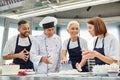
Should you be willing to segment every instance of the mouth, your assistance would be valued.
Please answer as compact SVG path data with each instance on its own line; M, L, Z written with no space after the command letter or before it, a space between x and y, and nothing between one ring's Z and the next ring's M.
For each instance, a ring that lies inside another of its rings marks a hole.
M27 35L31 34L28 32L23 33L26 35Z

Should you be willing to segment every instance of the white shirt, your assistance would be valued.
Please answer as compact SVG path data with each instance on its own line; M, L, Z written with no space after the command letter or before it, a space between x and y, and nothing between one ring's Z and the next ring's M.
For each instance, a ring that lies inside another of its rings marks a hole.
M36 37L36 41L33 43L30 53L31 57L30 55L31 60L34 64L35 65L35 69L37 72L38 73L44 74L52 72L56 72L59 71L60 62L61 50L61 40L59 36L58 38L58 36L54 34L53 36L49 38L44 34L41 35ZM48 65L43 62L40 62L42 56L48 56L46 55L50 55L50 56L49 60L54 64L48 64Z
M4 47L2 56L9 55L7 54L13 53L11 54L15 53L16 44L17 38L18 35L14 36L7 41L5 47ZM19 40L18 45L25 46L31 45L30 44L28 37L24 38L20 38L19 36ZM31 35L30 38L30 39L32 43L34 39Z
M120 49L119 44L116 38L111 34L110 34L106 36L105 35L104 42L104 50L105 56L109 57L113 59L118 60L120 59ZM100 39L99 37L96 45L96 48L102 48L102 44L103 46L102 42L103 38ZM94 41L94 46L95 44L96 38Z
M80 37L79 38L79 39L81 50L88 50L87 41L84 39ZM69 48L71 49L77 47L78 47L78 43L77 40L73 42L71 40L70 43ZM62 50L67 50L67 48L68 42L70 38L68 39L66 39L63 43Z

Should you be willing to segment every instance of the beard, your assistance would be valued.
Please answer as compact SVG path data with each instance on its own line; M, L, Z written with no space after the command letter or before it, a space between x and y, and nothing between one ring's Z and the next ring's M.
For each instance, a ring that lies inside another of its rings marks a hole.
M25 33L20 33L21 37L28 37L30 33L31 32L23 32Z

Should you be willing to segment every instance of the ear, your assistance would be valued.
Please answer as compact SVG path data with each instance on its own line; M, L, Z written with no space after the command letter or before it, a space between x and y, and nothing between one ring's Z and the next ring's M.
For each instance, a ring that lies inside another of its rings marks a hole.
M20 26L18 26L18 31L20 31Z
M69 32L69 30L67 29L68 34Z

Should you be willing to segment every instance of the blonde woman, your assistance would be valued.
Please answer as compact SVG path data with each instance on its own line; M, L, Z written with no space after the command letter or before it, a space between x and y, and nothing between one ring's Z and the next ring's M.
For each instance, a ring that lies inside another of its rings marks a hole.
M86 40L78 36L80 30L79 23L76 21L71 21L68 23L67 30L70 35L70 38L66 39L63 43L62 54L62 62L63 64L67 64L68 62L69 61L73 62L72 63L73 70L74 69L76 69L76 64L81 62L82 57L81 53L82 55L82 50L84 50L88 49ZM88 66L87 62L85 63L83 64L86 64L82 67L82 71L84 72L88 72ZM67 51L69 55L69 60L67 58Z

